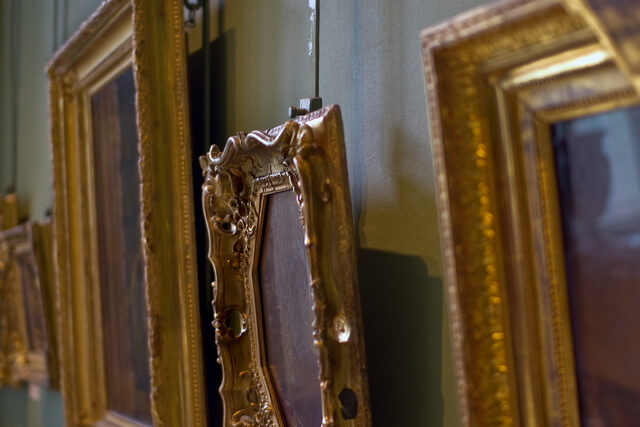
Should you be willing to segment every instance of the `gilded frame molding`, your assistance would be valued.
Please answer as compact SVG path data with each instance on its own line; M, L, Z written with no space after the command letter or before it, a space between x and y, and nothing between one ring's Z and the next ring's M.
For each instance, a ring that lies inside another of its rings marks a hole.
M633 78L620 63L608 40L585 15L557 0L502 1L492 6L479 8L421 33L431 140L436 171L439 213L453 340L460 412L463 426L579 426L578 401L565 276L562 233L550 137L550 124L640 102L633 84Z
M0 231L10 228L18 224L18 206L17 195L13 193L0 198Z
M46 219L30 223L29 227L30 240L34 262L39 282L45 330L47 338L47 347L45 356L46 368L46 382L49 388L60 389L59 333L56 313L57 307L57 299L54 276L53 253L53 225L50 217ZM25 379L33 378L34 375L28 373Z
M7 385L15 385L23 381L54 389L59 389L58 339L56 320L54 314L56 306L55 291L52 272L51 220L46 220L41 222L28 222L0 232L0 244L2 248L0 275L0 286L2 294L2 315L7 323L8 335L3 335L3 339L9 339L9 343L2 342L2 346L8 345L10 351L4 358L7 362L3 370ZM41 328L42 336L34 336L33 339L40 339L41 350L36 351L29 348L28 324L42 320ZM22 279L25 268L31 269L33 289L24 289L25 283ZM28 305L25 297L31 297Z
M16 244L26 240L23 227L16 226L0 232L0 385L16 387L20 385L22 379L21 375L27 363L27 339L26 320L24 316L24 309L23 297L20 280L20 268L16 256Z
M11 317L12 307L9 303L9 298L13 290L4 284L8 282L10 255L10 246L5 242L0 241L0 385L16 385L18 380L14 374L13 368L16 350L16 344L20 344L15 340L18 329L11 326L16 321ZM15 226L18 224L18 203L16 194L12 193L0 198L0 232Z
M134 426L139 424L107 410L101 332L102 327L96 270L95 211L91 180L91 152L88 142L87 89L98 85L125 68L132 66L136 89L136 116L139 138L140 210L148 316L151 385L151 413L154 425L202 426L207 424L205 403L194 240L190 150L183 25L183 3L178 0L106 0L52 58L47 69L50 82L50 104L54 181L54 218L55 274L58 291L62 388L67 425Z
M284 426L264 365L259 298L257 294L256 258L266 194L291 189L297 194L303 224L315 318L312 329L315 344L319 351L322 406L322 419L317 422L324 426L371 426L365 355L355 257L351 207L347 175L341 115L335 104L267 131L255 131L230 138L222 152L214 145L207 156L200 157L204 178L202 198L210 245L209 256L216 274L213 293L214 323L219 360L223 370L223 382L219 390L223 400L225 426ZM236 335L227 325L228 317L233 309L243 312L244 332ZM357 402L355 414L345 399L348 388L353 392Z

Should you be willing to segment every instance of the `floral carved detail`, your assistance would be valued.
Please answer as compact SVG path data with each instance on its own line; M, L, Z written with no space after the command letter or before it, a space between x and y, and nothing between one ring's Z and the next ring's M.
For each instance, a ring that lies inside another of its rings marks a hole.
M231 421L232 426L236 427L274 427L277 425L274 417L274 411L269 398L268 393L261 380L260 380L256 371L239 373L241 377L246 376L250 377L250 384L247 393L247 398L248 406L237 411L233 415Z

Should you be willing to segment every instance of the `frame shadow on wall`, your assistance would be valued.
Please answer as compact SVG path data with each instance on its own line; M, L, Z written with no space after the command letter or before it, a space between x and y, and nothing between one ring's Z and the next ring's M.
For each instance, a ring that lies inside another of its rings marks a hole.
M442 278L430 276L426 263L419 257L363 248L357 250L360 289L370 389L370 400L374 425L418 425L441 426L444 422L441 384L441 352L434 349L432 343L442 343L443 297ZM440 402L438 406L425 407L425 402Z

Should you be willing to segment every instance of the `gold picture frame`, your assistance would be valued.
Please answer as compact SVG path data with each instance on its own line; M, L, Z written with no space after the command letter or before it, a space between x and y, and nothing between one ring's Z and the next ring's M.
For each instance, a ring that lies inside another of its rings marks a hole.
M207 425L205 401L194 241L188 99L183 30L183 3L179 0L106 0L52 58L48 66L54 181L54 220L55 274L59 298L58 320L60 329L61 385L67 426L135 426L146 424L108 408L104 335L110 333L101 311L100 265L96 200L103 195L96 191L90 100L97 90L112 82L126 70L132 70L135 87L135 117L127 117L128 123L137 123L137 163L127 169L128 176L139 176L139 183L126 191L138 191L139 210L134 219L141 233L140 244L142 257L136 256L143 265L143 303L148 313L145 323L148 333L142 344L148 347L149 357L150 422L156 425L197 427Z
M309 263L302 274L302 282L308 280L309 288L297 288L309 298L310 326L307 335L301 322L294 327L317 348L319 372L309 387L321 402L316 425L331 426L371 426L365 355L357 278L351 207L340 109L334 105L288 122L281 126L267 131L256 131L230 138L222 152L214 145L207 156L200 157L205 176L202 197L210 244L209 257L214 267L216 280L213 285L214 324L219 358L223 371L223 382L220 388L224 410L224 425L284 426L283 396L276 392L271 360L267 360L266 349L270 334L265 332L267 324L265 296L264 277L259 267L265 256L260 247L264 239L266 197L293 191L294 197L291 228L300 227L300 254ZM297 258L281 259L280 265L297 263ZM292 358L283 352L278 357ZM274 257L285 256L279 251Z
M14 368L22 353L22 338L21 331L13 302L16 296L15 280L10 276L14 274L15 269L11 268L11 248L8 242L0 239L0 360L0 385L6 385L13 386L18 384L19 379ZM0 232L12 228L18 224L18 202L16 193L0 197Z
M461 421L463 426L579 426L580 419L558 196L551 140L551 124L640 103L633 83L636 78L617 49L612 48L612 38L580 0L567 2L548 0L503 1L474 10L435 27L424 30L421 35L431 140L437 177L439 214L452 330ZM626 16L637 16L638 8L630 2L626 7L636 11Z
M15 385L22 381L53 389L59 389L58 337L55 315L56 302L52 271L51 220L45 220L41 222L29 222L0 232L0 244L3 248L3 273L0 285L2 292L2 315L8 330L3 332L3 347L9 347L8 356L3 358L8 362L4 369L7 384Z
M0 385L16 387L21 383L21 371L26 363L27 346L26 335L26 324L23 309L23 297L20 282L20 267L14 255L15 235L22 236L22 227L14 227L0 232Z
M46 336L46 352L44 357L46 364L46 383L49 388L60 389L59 340L59 333L56 313L57 309L57 299L54 276L53 251L53 227L51 217L40 221L32 222L28 226L30 237L34 267L37 271L44 324ZM34 375L29 373L24 379L37 378L38 372Z
M10 228L18 224L18 208L17 195L13 193L0 198L0 231Z

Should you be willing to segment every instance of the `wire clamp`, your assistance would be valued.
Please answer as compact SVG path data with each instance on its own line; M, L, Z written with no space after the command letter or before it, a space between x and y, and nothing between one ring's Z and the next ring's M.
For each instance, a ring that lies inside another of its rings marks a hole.
M185 21L185 26L188 28L194 28L196 24L196 11L204 6L204 0L198 0L194 3L192 3L188 0L183 0L184 6L188 11L186 20Z
M304 98L300 99L299 107L290 106L288 110L288 116L291 120L299 116L305 115L322 108L322 97L312 97L310 98Z

